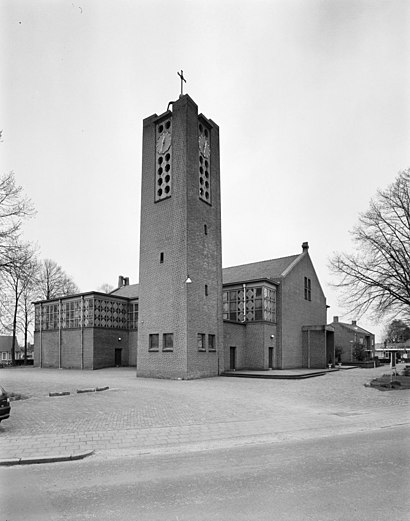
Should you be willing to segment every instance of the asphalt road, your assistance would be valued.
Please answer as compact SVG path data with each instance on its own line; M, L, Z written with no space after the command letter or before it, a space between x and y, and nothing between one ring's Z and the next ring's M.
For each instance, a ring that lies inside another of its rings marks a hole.
M55 521L68 520L73 521L95 519L102 521L128 520L145 521L253 520L330 521L375 521L391 519L402 521L410 519L410 427L406 425L323 438L247 446L229 449L169 455L151 455L117 459L90 458L79 462L0 468L0 479L2 489L0 509L1 521Z

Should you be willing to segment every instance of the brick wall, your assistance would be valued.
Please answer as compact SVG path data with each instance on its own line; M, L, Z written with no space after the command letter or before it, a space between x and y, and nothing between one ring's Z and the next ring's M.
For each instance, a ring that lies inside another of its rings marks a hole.
M282 368L303 367L302 350L302 326L309 325L326 325L326 300L317 277L308 253L302 258L285 278L281 285L281 296L282 300L281 307L281 344ZM304 295L304 277L311 278L311 301L305 300Z
M230 370L230 347L236 347L236 369L241 369L246 367L246 325L227 321L223 322L224 338L224 370Z
M128 365L131 366L136 366L137 364L137 359L138 337L138 331L136 330L131 330L129 333L129 341L128 339L129 347L129 354Z
M269 347L274 347L274 367L278 366L276 359L276 337L277 339L276 325L266 322L248 322L246 325L246 343L247 347L246 354L246 367L250 369L261 370L267 370L269 367Z
M173 105L173 111L159 117L155 115L144 120L141 202L140 279L138 348L137 359L137 376L172 378L193 378L218 374L219 359L222 346L222 312L219 166L219 131L217 125L203 118L203 122L209 125L211 136L211 205L200 200L198 194L198 115L197 106L187 95ZM172 190L170 198L156 202L154 197L156 164L156 126L170 117L172 121L171 171L172 179ZM217 352L198 352L197 333L214 334L216 338ZM163 352L162 347L162 337L164 333L174 333L173 352ZM157 352L149 352L149 334L159 334L160 346ZM193 283L185 284L188 274ZM208 288L208 295L205 295L205 284ZM208 228L205 234L204 224Z
M121 365L125 366L128 365L129 358L128 345L128 332L123 330L119 330L99 328L95 328L93 331L94 337L94 360L93 369L98 369L106 367L111 367L115 366L115 349L121 349Z
M46 331L41 334L39 332L35 332L34 337L35 346L34 355L34 365L37 367L44 367L59 368L59 332L57 331ZM40 353L40 340L41 341L42 348Z
M312 330L308 331L303 331L303 358L305 367L316 368L325 368L327 365L326 354L325 332L318 330ZM309 365L308 358L310 358L310 363Z

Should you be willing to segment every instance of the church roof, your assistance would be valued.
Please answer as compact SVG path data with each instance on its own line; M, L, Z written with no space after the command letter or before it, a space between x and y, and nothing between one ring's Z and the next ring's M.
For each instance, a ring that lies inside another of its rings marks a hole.
M114 296L125 297L131 299L138 298L139 296L139 284L133 284L129 285L125 285L112 291L110 295Z
M290 256L247 264L225 268L222 270L223 280L223 284L229 284L262 279L276 279L281 277L287 269L291 267L296 260L301 256L299 254Z

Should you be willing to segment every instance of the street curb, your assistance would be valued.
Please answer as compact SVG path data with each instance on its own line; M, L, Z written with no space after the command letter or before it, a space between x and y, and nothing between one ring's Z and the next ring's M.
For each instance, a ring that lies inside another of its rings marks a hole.
M4 459L0 460L0 466L10 466L23 465L36 464L49 463L70 461L74 461L83 459L94 454L94 450L89 451L76 454L60 456L53 456L21 458L16 458Z

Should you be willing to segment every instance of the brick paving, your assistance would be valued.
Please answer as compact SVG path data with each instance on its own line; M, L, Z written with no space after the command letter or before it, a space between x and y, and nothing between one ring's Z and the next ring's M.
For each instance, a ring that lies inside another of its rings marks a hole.
M28 398L12 402L11 418L0 423L0 459L66 456L94 450L97 457L113 457L132 454L185 451L325 436L342 433L385 428L396 425L410 423L410 391L379 391L363 385L376 376L390 372L389 368L343 370L304 380L270 380L221 377L189 381L143 379L135 377L135 368L107 369L96 371L76 371L30 368L0 369L0 384L10 392L20 393ZM77 389L105 387L109 390L77 394ZM48 393L68 391L70 395L50 397Z

